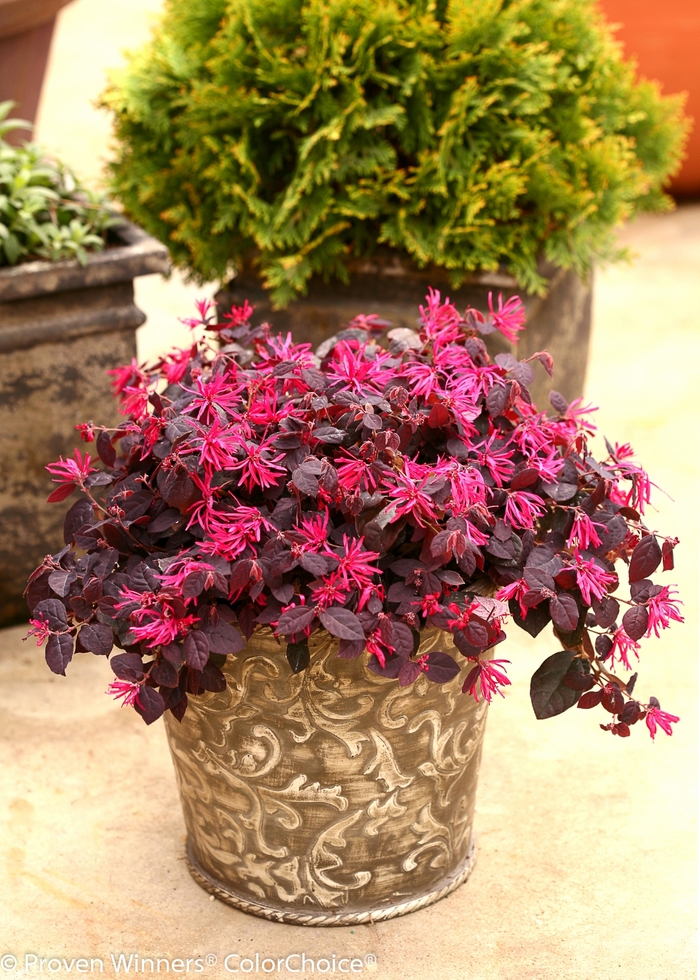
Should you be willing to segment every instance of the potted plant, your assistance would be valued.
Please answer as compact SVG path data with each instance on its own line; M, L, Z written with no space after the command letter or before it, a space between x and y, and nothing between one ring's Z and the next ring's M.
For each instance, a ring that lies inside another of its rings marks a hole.
M653 84L637 82L591 0L526 0L520 3L443 0L438 2L317 0L210 2L171 0L151 42L112 83L103 100L113 113L117 152L111 167L112 191L131 217L169 245L173 261L195 280L229 283L220 297L223 306L251 299L261 316L282 307L277 326L317 345L358 314L373 312L399 326L415 327L415 310L431 284L449 292L456 305L488 309L489 291L523 295L529 324L519 357L548 349L560 367L556 388L570 399L582 395L590 326L591 274L594 261L619 257L614 227L636 212L670 208L661 186L679 164L684 131L679 98L661 98ZM532 384L536 400L551 388L543 371ZM504 337L491 353L513 351Z
M167 249L138 229L113 213L103 199L86 191L67 167L47 159L37 145L10 146L3 137L24 124L7 118L11 103L0 104L0 372L0 454L4 460L0 480L0 520L4 531L0 545L0 623L4 624L24 618L23 584L38 559L61 546L62 513L47 514L40 505L46 494L45 465L59 453L69 456L76 444L75 425L85 417L116 418L105 370L135 357L135 330L146 319L133 300L133 277L168 269Z
M473 862L472 820L486 704L508 685L504 622L507 616L534 637L551 624L555 639L531 682L531 699L537 718L549 718L575 706L593 710L603 731L627 738L635 726L670 733L677 717L634 691L639 642L682 618L673 589L650 578L660 568L671 569L676 541L644 525L651 483L626 444L609 445L600 463L589 453L590 411L553 393L550 417L530 403L531 363L503 353L491 362L482 339L495 329L514 339L523 325L523 306L515 301L495 317L459 311L432 290L420 310L420 331L395 330L381 347L372 316L360 318L318 352L251 322L251 306L235 307L219 322L207 301L190 324L203 335L149 367L132 363L113 375L126 418L116 429L88 424L81 431L102 462L81 451L48 467L57 485L49 500L61 501L82 490L65 519L65 548L35 569L27 589L32 629L52 671L63 675L75 651L111 656L111 692L151 723L164 714L188 831L188 862L196 880L220 899L268 919L314 925L351 924L393 917L436 901L466 879Z

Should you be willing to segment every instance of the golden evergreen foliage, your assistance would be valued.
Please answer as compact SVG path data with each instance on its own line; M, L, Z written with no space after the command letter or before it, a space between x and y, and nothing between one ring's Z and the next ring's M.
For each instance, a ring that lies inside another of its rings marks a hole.
M131 56L127 68L113 79L103 101L114 113L117 156L111 165L112 191L131 217L170 246L173 260L197 281L227 278L236 265L254 263L278 306L303 293L312 273L347 279L346 257L367 254L380 242L394 247L421 266L431 263L451 270L455 287L473 270L509 269L525 289L542 291L544 284L536 269L540 255L586 275L594 259L615 257L613 227L632 213L670 207L661 185L678 166L685 132L681 97L662 98L655 83L639 82L590 0L263 0L168 0L162 23L147 48Z

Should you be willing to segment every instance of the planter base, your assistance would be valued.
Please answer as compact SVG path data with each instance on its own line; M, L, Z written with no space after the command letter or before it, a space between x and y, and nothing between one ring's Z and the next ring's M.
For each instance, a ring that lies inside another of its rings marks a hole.
M476 847L473 839L466 857L461 866L455 869L431 890L410 900L383 907L347 912L327 912L294 910L260 903L238 894L209 875L197 862L189 838L186 847L186 858L189 871L196 882L206 891L221 901L239 910L271 921L296 925L313 926L344 926L368 924L395 918L426 907L448 896L467 880L476 862Z
M59 457L69 458L76 447L95 455L94 446L81 444L74 425L92 419L101 424L116 425L121 421L106 371L128 362L136 355L135 331L146 319L134 302L133 279L137 276L168 270L167 249L132 225L125 224L115 229L116 245L89 256L85 267L74 260L28 262L0 270L0 457L4 463L0 475L0 525L4 531L0 545L0 626L26 620L27 608L23 595L28 576L47 554L55 554L63 545L63 517L75 499L46 507L45 498L55 487L44 467Z

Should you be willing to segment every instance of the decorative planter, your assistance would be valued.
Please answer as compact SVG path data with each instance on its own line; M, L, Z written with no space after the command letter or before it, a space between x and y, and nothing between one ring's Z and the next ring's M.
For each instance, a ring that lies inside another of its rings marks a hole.
M28 576L44 556L61 549L64 513L72 501L47 507L43 504L52 485L44 466L61 455L68 457L79 442L74 425L92 417L108 424L119 419L106 370L130 361L135 355L135 331L146 319L134 304L133 277L168 270L167 249L135 226L126 224L114 230L119 244L91 256L84 268L76 261L28 263L0 270L0 457L3 462L0 481L0 625L26 618L26 604L21 596Z
M437 288L461 310L471 306L482 311L488 310L488 293L493 293L494 303L502 292L504 299L516 294L521 296L527 311L527 326L517 347L517 356L523 358L545 349L554 357L555 375L551 380L542 367L535 364L535 380L530 390L536 403L547 409L549 391L554 388L570 400L582 394L588 355L591 318L592 285L582 282L575 273L542 262L539 270L549 281L549 292L544 298L525 293L511 276L502 272L473 275L458 289L451 289L447 270L434 267L420 270L393 251L385 250L369 260L352 265L350 282L346 285L336 281L328 283L317 277L312 279L306 296L295 301L283 310L273 312L268 296L251 270L243 270L229 286L218 293L216 298L223 310L248 298L256 307L256 316L271 320L276 330L291 331L297 342L309 341L314 347L340 330L359 313L375 313L391 322L393 327L416 327L416 311L425 298L429 285ZM495 333L486 338L490 354L516 351L500 333Z
M363 659L339 660L333 638L311 637L311 664L306 671L292 676L279 643L269 634L255 634L244 654L226 659L227 690L191 699L181 724L168 712L165 722L178 780L188 836L187 857L192 876L204 888L229 905L271 920L313 926L350 925L392 918L426 906L449 894L468 877L474 861L472 823L487 705L462 694L460 676L441 686L420 677L409 689L367 670ZM452 648L451 638L437 629L424 632L420 652Z
M617 39L624 44L625 56L636 58L641 76L660 81L664 94L686 91L687 95L686 112L695 121L689 136L685 157L681 170L670 182L670 191L676 195L697 197L700 193L700 7L698 0L668 0L663 3L646 0L601 0L601 8L609 22L619 25Z
M57 12L70 0L0 0L0 101L12 100L16 103L14 115L33 123L35 119L51 44ZM19 130L8 133L7 138L10 142L22 141L30 136L26 131Z

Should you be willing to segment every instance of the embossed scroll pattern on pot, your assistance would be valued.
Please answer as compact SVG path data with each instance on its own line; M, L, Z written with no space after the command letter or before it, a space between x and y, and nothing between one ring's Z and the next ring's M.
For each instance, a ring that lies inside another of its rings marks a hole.
M188 834L188 860L193 876L204 888L235 907L274 920L313 925L351 924L394 917L435 902L466 880L474 860L472 827L476 788L487 706L461 693L461 676L442 686L421 677L408 688L368 671L363 658L339 660L332 637L312 636L310 667L292 676L279 643L269 634L255 634L242 656L226 658L227 690L194 698L181 724L168 714L165 721L177 775ZM423 634L420 653L452 647L451 638L431 629Z

